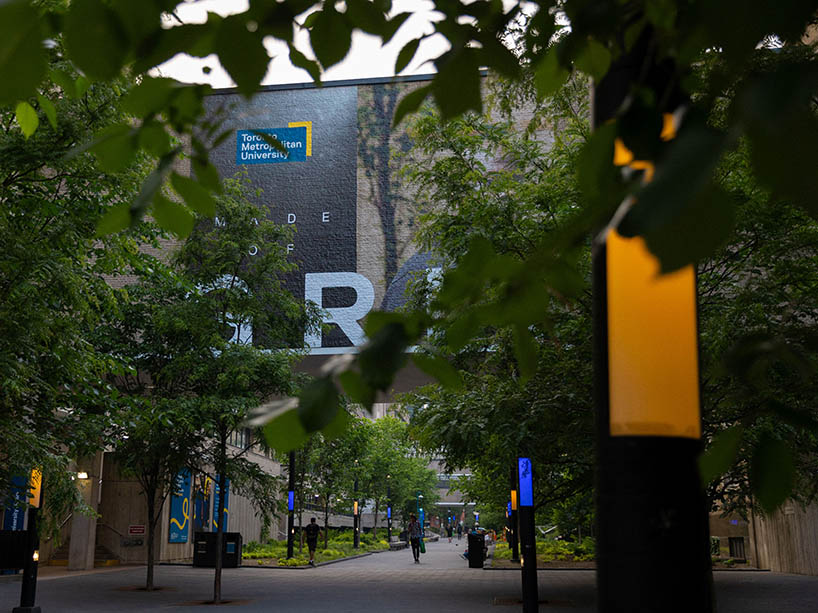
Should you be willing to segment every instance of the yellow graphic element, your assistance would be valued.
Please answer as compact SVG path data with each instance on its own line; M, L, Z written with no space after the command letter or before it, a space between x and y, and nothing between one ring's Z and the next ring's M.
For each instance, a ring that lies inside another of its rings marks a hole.
M674 115L670 113L663 113L663 126L660 134L660 138L665 141L672 140L676 135L676 123Z
M216 518L214 518L214 525L217 529L218 528L218 524L217 520L218 516L218 512L216 515ZM225 516L229 515L229 512L227 508L223 508L223 512Z
M517 494L517 490L515 489L511 491L511 507L513 511L516 511L518 508Z
M183 522L180 524L177 519L172 517L170 520L170 524L175 524L180 530L184 530L186 526L189 519L190 508L190 504L189 500L186 496L183 500L182 509Z
M612 229L607 236L607 277L610 431L612 436L673 436L697 439L701 437L695 279L693 266L689 266L670 274L660 275L659 261L647 248L642 237L624 238Z
M30 478L30 483L29 504L33 507L39 508L41 504L42 474L41 470L37 469L33 469Z
M312 156L312 121L304 121L300 122L290 122L287 126L291 128L300 127L306 127L306 156L308 157Z
M617 166L627 166L634 170L644 170L645 174L644 178L646 182L651 181L654 175L655 167L651 161L645 160L635 160L633 152L631 152L620 138L616 138L614 144L614 158L613 163ZM659 137L664 141L669 141L676 137L676 128L674 115L667 113L663 113L663 126Z

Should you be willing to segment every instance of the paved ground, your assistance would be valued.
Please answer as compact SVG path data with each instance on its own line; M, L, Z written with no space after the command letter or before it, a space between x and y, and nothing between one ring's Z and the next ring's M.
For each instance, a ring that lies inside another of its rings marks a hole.
M224 569L223 598L233 601L228 610L261 611L356 613L368 612L417 613L428 611L448 613L519 611L520 575L517 571L469 569L459 554L465 544L465 539L459 543L430 543L420 565L413 565L410 551L386 552L310 569L254 568ZM212 597L212 570L178 566L158 566L157 584L167 589L151 593L135 590L144 580L144 567L128 567L89 573L69 573L61 569L43 568L38 586L37 603L44 613L99 612L125 613L164 610L175 612L201 611L203 607L194 603ZM719 613L815 613L818 609L818 578L762 572L727 571L714 573ZM590 613L595 610L594 572L578 570L538 572L542 613ZM19 602L20 582L4 580L0 582L0 613L9 613Z

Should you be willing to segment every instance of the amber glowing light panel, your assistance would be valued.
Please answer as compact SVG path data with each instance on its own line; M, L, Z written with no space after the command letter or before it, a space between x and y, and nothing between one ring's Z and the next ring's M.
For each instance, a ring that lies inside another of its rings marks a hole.
M625 239L613 230L607 235L607 284L610 430L611 436L664 436L696 438L701 436L699 392L695 276L692 265L671 274L659 276L659 261L648 251L642 238Z

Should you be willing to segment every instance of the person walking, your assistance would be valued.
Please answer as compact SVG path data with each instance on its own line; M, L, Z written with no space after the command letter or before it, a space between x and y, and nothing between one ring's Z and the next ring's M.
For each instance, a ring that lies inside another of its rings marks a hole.
M420 546L420 541L422 537L422 527L414 513L410 514L410 519L408 527L408 534L410 541L415 564L419 564Z
M453 533L453 529L451 523L449 523L446 528L446 530L448 538L448 542L451 543L452 541Z
M316 523L316 517L311 517L310 524L305 527L306 539L309 551L310 560L309 561L309 566L315 566L314 557L318 539L321 532L320 526Z
M462 537L463 529L462 523L458 523L457 527L457 531L458 541L460 541Z

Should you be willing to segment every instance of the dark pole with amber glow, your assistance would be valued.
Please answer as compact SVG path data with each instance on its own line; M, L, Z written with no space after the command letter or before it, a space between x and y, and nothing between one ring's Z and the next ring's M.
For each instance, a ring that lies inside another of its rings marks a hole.
M692 266L660 276L658 262L640 237L624 238L610 227L598 235L593 246L594 338L595 399L597 423L597 485L596 489L598 609L602 612L654 611L707 613L713 610L707 506L696 463L701 446L695 270ZM637 43L632 52L618 61L595 89L593 118L597 128L612 119L630 93L629 84L645 72L648 44ZM636 161L620 139L615 146L617 164L644 171L648 181L653 169L650 161ZM669 114L664 123L676 133ZM669 72L665 65L657 81Z
M39 553L39 540L37 522L39 508L41 505L42 472L36 469L31 472L27 531L28 535L25 565L23 569L23 574L21 588L20 606L12 609L13 613L40 613L40 607L35 606Z
M510 514L511 538L511 550L512 554L511 561L519 561L519 535L518 508L517 489L511 489L511 510Z

